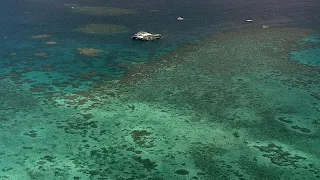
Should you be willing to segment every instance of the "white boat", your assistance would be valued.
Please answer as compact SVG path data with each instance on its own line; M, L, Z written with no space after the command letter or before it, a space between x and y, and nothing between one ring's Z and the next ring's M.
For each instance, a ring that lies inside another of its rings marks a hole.
M182 17L178 17L177 20L180 21L184 20L184 18Z
M133 39L140 40L144 40L149 41L159 39L161 38L161 35L159 34L154 34L150 32L140 31L138 32L131 37Z
M245 22L253 22L253 20L251 19L246 19Z

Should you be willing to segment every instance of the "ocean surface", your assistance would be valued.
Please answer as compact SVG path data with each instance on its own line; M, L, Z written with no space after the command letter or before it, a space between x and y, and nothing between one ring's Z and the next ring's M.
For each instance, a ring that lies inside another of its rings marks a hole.
M197 180L320 180L320 2L316 0L246 0L189 0L185 1L127 0L120 1L102 0L10 0L1 2L0 11L0 171L0 180ZM153 41L133 41L130 36L139 31L160 33L163 38ZM177 17L183 17L183 21L178 21ZM249 18L253 22L245 22Z

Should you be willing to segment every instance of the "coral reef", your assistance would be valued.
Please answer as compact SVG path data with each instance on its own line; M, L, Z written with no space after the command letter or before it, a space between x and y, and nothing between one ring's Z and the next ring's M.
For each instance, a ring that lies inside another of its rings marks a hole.
M22 175L29 179L158 179L201 179L205 180L218 179L263 179L316 179L320 177L318 129L319 125L318 96L319 72L317 68L298 64L288 59L288 52L293 48L302 48L295 45L299 40L309 34L309 29L271 28L265 29L246 29L233 32L217 34L197 44L189 44L153 62L132 66L127 59L117 62L106 62L120 54L112 54L105 58L103 53L107 49L81 48L71 51L69 57L58 62L59 57L52 57L57 46L47 46L40 44L51 55L38 61L28 60L19 53L13 56L6 54L5 65L13 68L1 73L0 109L3 145L0 154L3 161L1 178L21 179ZM131 68L125 77L117 79L109 77L105 72L105 68L119 64L123 68ZM44 49L35 49L31 52L40 52ZM75 65L80 71L74 73ZM258 143L264 140L268 143Z

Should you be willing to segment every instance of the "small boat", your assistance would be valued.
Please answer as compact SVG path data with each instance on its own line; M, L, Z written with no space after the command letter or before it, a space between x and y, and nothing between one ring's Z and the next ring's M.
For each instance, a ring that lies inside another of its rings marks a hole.
M161 38L161 35L159 34L154 34L150 32L140 31L138 32L131 37L132 39L141 40L149 41L159 39Z
M184 18L182 17L178 17L177 20L180 21L184 20Z
M251 19L246 19L245 22L253 22L253 20Z

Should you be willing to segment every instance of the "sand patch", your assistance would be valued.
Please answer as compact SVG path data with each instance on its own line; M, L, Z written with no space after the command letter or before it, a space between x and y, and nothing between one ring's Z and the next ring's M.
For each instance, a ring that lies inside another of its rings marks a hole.
M123 32L126 28L126 27L121 25L105 24L89 24L83 27L80 27L74 30L77 32L79 32L88 34L105 35L115 34Z
M41 34L37 35L31 36L32 39L38 39L47 38L51 36L47 34L46 34Z
M45 52L40 52L32 54L37 57L42 57L43 58L48 57L48 54Z
M54 41L48 41L46 42L44 43L48 45L54 45L58 43Z
M115 16L129 14L135 14L136 12L132 10L119 8L107 7L99 7L81 6L71 6L74 8L71 8L73 12L89 15L109 16Z
M103 52L103 50L91 48L78 48L77 50L80 55L89 56L91 57L98 56Z

